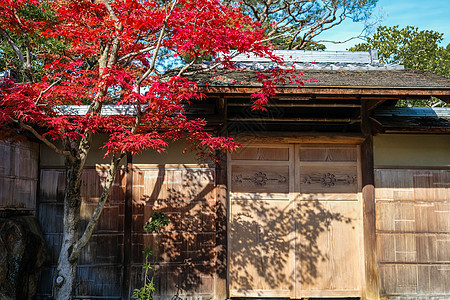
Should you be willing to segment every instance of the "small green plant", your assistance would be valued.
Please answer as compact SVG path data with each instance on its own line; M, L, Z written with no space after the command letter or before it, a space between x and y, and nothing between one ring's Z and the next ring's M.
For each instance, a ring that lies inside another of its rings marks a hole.
M144 281L144 285L140 288L133 291L132 297L141 300L151 300L153 299L152 295L155 290L155 287L153 281L153 277L149 274L152 269L152 266L150 261L150 257L153 253L152 250L145 246L143 253L145 257L145 262L143 265L143 269L145 270ZM145 230L150 233L157 232L162 228L168 225L169 221L168 217L162 212L155 212L152 216L150 221L145 224L144 227Z

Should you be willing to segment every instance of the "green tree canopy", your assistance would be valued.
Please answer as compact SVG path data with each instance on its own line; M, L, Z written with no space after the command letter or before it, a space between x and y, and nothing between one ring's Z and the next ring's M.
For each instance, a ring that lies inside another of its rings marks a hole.
M367 42L358 44L348 50L353 51L367 51L371 49L377 49L380 62L401 64L408 68L429 71L446 77L450 77L450 43L445 47L439 45L443 40L443 33L431 30L419 30L418 27L412 26L401 28L398 25L393 27L379 26L375 34L371 37L367 38ZM434 98L430 100L422 100L408 101L402 100L397 104L400 106L410 105L417 106L441 106L443 103Z
M445 47L439 46L443 39L443 34L432 30L420 30L416 27L412 26L408 26L400 29L398 25L393 27L379 26L375 34L371 37L367 38L367 42L358 44L348 50L353 51L367 51L371 49L377 49L379 57L382 62L403 64L406 68L410 68L432 72L446 77L450 77L450 44Z
M22 8L15 11L15 20L17 24L16 28L12 26L0 28L0 71L9 68L16 70L18 74L18 79L20 83L25 81L32 82L39 81L43 73L43 65L47 63L46 58L41 54L51 53L60 54L68 47L58 40L53 38L44 39L41 35L39 30L35 30L27 23L22 22L23 19L33 20L37 23L44 22L50 26L55 23L55 13L51 6L51 2L42 2L40 8L27 2ZM0 21L2 21L5 16L1 14Z

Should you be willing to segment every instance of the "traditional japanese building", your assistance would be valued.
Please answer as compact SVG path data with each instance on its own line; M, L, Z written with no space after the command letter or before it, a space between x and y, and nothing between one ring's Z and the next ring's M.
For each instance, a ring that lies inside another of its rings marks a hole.
M385 299L449 299L450 292L450 113L448 108L408 108L394 107L398 100L435 98L450 103L450 79L426 72L380 63L375 52L344 52L280 51L276 52L303 74L304 86L289 85L279 86L276 94L270 98L266 111L252 110L250 96L261 88L257 75L275 66L269 61L252 57L238 56L234 58L238 69L233 71L216 70L207 74L194 69L189 76L201 84L207 99L189 106L186 111L189 116L207 118L209 130L234 138L243 145L239 150L229 155L220 154L218 163L198 163L193 154L182 154L183 143L175 143L164 155L148 152L134 157L128 156L117 177L115 185L92 239L83 251L79 265L77 296L81 299L129 299L132 290L141 284L144 245L153 249L156 295L158 299L258 299L263 298L286 299L316 298ZM62 220L64 181L63 161L42 145L27 143L23 146L2 144L3 152L12 155L3 160L1 180L14 188L16 196L8 200L11 193L2 193L2 209L29 210L38 217L51 253L41 273L37 299L51 297L52 279L59 249ZM100 163L103 153L93 151L84 174L82 215L87 219L95 206L104 172ZM169 227L157 234L144 233L143 225L156 210L166 213L172 219ZM24 175L11 174L13 162L34 165L37 171ZM124 107L107 107L110 114L123 113ZM101 144L101 136L94 143Z

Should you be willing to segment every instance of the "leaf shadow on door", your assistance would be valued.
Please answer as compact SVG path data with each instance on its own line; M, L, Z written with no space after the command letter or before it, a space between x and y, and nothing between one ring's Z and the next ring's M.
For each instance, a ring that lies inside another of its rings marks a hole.
M322 203L310 196L310 198L295 202L295 208L290 201L282 200L261 200L257 199L243 200L233 200L232 205L233 212L230 221L230 277L231 289L242 295L248 293L262 295L267 295L267 291L286 293L293 290L295 283L305 284L313 282L319 275L317 266L320 262L328 259L327 254L319 246L319 239L322 233L330 230L331 224L337 222L351 223L351 219L347 218L340 213L332 212ZM301 269L294 258L294 252L297 259L301 258Z

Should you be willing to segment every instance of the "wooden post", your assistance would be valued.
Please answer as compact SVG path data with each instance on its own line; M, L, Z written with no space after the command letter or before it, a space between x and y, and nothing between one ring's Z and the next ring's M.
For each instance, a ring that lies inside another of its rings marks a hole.
M365 281L364 286L363 299L378 300L379 298L379 285L376 254L376 227L375 204L374 175L373 143L373 139L370 121L368 117L369 112L366 102L362 100L361 111L361 129L363 136L365 139L361 146L362 193L363 201L363 222L364 244Z
M227 157L226 153L218 153L218 162L216 166L216 225L215 270L215 299L228 299L227 271L227 224L228 220L227 217L228 213L227 180Z
M131 255L132 251L131 247L132 245L131 241L132 229L132 194L133 164L132 155L129 153L127 153L127 161L126 170L125 205L124 209L123 248L123 255L122 262L123 266L122 289L122 299L130 299L131 283Z

